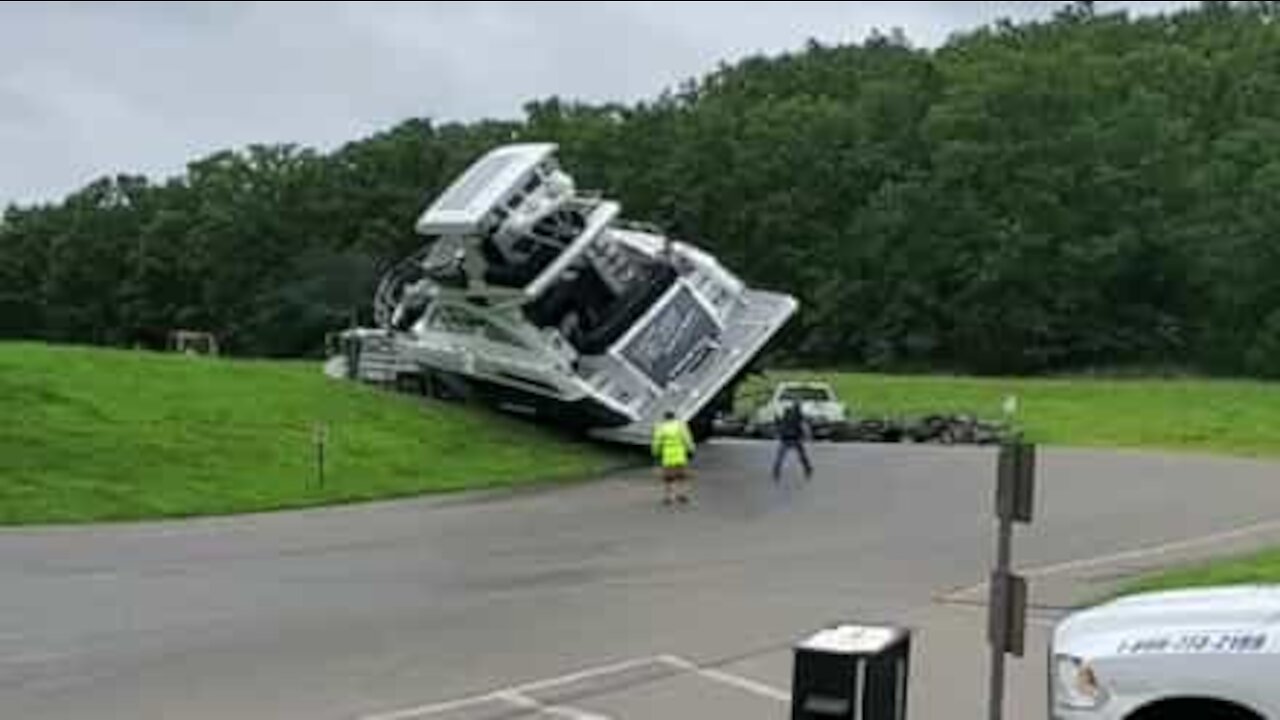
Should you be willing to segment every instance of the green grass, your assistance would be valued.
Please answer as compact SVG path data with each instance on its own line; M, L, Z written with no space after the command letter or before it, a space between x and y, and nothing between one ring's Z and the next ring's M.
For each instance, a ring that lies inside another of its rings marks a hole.
M1181 568L1141 578L1123 588L1119 594L1129 594L1151 591L1212 586L1248 584L1271 584L1280 583L1280 547L1251 555Z
M1002 399L1009 394L1018 395L1020 407L1018 422L1030 440L1053 445L1164 449L1255 456L1280 455L1280 383L1205 379L981 378L939 376L895 376L817 371L770 373L769 382L790 378L817 378L831 382L856 415L909 416L932 412L966 412L990 419L1000 419ZM740 395L745 406L760 389L759 380Z
M78 522L247 512L579 477L599 471L617 460L599 448L548 434L518 421L459 406L429 403L323 377L317 362L246 361L22 343L0 345L0 524ZM316 487L313 427L328 425L325 483Z

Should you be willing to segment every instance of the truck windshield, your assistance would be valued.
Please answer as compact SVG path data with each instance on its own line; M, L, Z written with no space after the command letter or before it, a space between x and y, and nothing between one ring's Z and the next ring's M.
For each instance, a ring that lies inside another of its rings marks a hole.
M831 399L831 393L827 389L815 387L795 387L784 389L781 393L780 400L791 402L824 402Z

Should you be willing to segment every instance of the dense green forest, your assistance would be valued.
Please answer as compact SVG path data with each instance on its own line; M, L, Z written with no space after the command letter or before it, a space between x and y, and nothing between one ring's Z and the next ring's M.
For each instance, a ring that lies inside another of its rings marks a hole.
M419 118L325 154L294 146L257 146L192 161L182 176L158 183L131 174L104 178L53 204L7 208L0 226L0 336L121 345L156 342L171 327L210 329L236 354L283 356L317 352L325 330L345 325L367 302L379 268L417 247L412 222L431 196L482 151L511 140L553 140L579 183L622 199L627 213L709 248L752 283L793 292L805 303L779 359L827 366L1022 373L1156 366L1219 374L1280 375L1280 2L1214 2L1158 18L1095 13L1092 3L1078 1L1042 23L1002 23L958 35L936 50L915 49L900 33L874 35L859 45L811 45L787 55L746 59L635 105L589 105L552 98L529 103L522 120L440 124Z

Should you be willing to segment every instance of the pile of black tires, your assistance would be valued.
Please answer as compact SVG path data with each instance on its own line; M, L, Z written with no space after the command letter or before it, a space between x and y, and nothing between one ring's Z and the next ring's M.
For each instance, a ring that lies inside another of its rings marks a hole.
M998 444L1012 432L1006 423L985 420L966 414L930 414L914 418L863 418L832 427L825 427L819 437L833 441L889 443L969 444L977 445ZM727 437L771 437L769 432L753 431L743 420L722 416L713 425L713 435Z

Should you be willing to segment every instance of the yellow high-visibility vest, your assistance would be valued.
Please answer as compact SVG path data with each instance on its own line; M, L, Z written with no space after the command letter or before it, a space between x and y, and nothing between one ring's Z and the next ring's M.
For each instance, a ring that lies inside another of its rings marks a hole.
M670 420L661 422L655 426L652 444L653 455L660 460L663 467L679 467L687 464L689 455L694 446L693 438L686 424L678 420Z

